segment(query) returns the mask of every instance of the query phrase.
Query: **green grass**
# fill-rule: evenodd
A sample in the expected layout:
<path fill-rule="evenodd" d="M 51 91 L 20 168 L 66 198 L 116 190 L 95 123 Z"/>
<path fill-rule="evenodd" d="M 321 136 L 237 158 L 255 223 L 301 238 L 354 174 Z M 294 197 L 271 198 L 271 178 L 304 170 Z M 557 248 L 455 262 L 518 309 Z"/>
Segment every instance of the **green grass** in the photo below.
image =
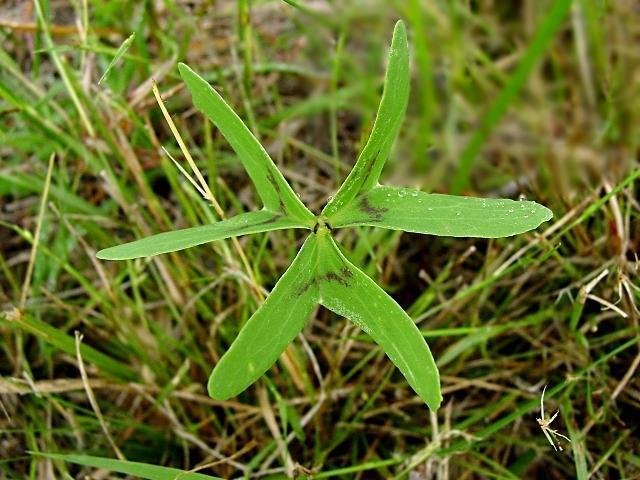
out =
<path fill-rule="evenodd" d="M 17 478 L 90 474 L 91 468 L 124 466 L 124 462 L 75 464 L 29 452 L 118 459 L 103 431 L 104 424 L 126 460 L 188 471 L 225 478 L 315 473 L 317 478 L 407 478 L 411 472 L 451 478 L 634 478 L 640 475 L 639 416 L 637 283 L 640 93 L 634 40 L 640 33 L 635 10 L 624 2 L 383 2 L 318 4 L 296 1 L 198 2 L 188 9 L 181 1 L 138 4 L 133 15 L 123 15 L 124 1 L 63 4 L 39 0 L 30 17 L 19 9 L 0 14 L 0 299 L 0 477 Z M 189 64 L 215 86 L 263 144 L 305 205 L 316 215 L 344 179 L 372 129 L 382 85 L 388 39 L 398 17 L 406 20 L 412 46 L 412 85 L 407 115 L 382 177 L 390 183 L 450 194 L 457 189 L 478 197 L 525 197 L 550 207 L 555 219 L 537 232 L 502 240 L 428 237 L 367 227 L 344 230 L 337 238 L 349 258 L 407 310 L 430 345 L 442 377 L 443 406 L 434 417 L 368 335 L 322 307 L 314 308 L 309 324 L 262 379 L 232 401 L 214 401 L 205 394 L 208 374 L 293 259 L 304 238 L 293 231 L 278 231 L 222 241 L 148 259 L 108 262 L 96 261 L 96 250 L 160 232 L 209 224 L 219 218 L 161 151 L 162 146 L 187 167 L 150 89 L 154 77 L 178 129 L 226 217 L 261 206 L 244 171 L 223 137 L 195 110 L 178 74 L 178 61 Z M 561 410 L 552 427 L 573 439 L 555 453 L 538 426 L 540 394 L 546 383 L 546 415 Z M 84 334 L 80 350 L 90 383 L 83 385 L 76 357 L 74 331 Z M 51 153 L 56 155 L 42 221 L 38 221 Z M 103 425 L 87 399 L 89 386 L 99 404 Z M 29 284 L 23 289 L 33 244 L 37 245 Z M 15 311 L 26 292 L 24 311 Z M 604 309 L 601 300 L 620 310 Z"/>

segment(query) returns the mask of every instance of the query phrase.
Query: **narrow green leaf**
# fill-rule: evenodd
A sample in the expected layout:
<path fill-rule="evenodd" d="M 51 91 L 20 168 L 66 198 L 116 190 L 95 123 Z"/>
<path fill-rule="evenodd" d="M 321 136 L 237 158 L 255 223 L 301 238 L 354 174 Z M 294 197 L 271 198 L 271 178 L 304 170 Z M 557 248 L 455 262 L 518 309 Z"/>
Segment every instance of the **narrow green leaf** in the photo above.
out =
<path fill-rule="evenodd" d="M 47 458 L 56 459 L 71 463 L 108 470 L 128 475 L 133 475 L 140 478 L 152 480 L 222 480 L 218 477 L 215 477 L 198 473 L 189 472 L 175 468 L 160 466 L 138 462 L 129 461 L 84 455 L 68 454 L 59 454 L 35 452 L 29 452 L 33 455 Z"/>
<path fill-rule="evenodd" d="M 72 101 L 76 108 L 84 126 L 91 137 L 95 136 L 94 126 L 90 118 L 85 105 L 77 90 L 78 86 L 73 77 L 73 74 L 57 52 L 54 44 L 50 26 L 52 22 L 46 16 L 41 0 L 34 0 L 33 5 L 34 5 L 42 38 L 49 51 L 50 56 L 59 74 Z"/>
<path fill-rule="evenodd" d="M 21 193 L 26 192 L 32 192 L 41 193 L 43 186 L 43 179 L 33 174 L 27 174 L 11 170 L 7 172 L 0 171 L 0 191 L 16 189 Z M 104 214 L 102 210 L 79 196 L 71 190 L 57 185 L 51 185 L 50 190 L 51 197 L 71 211 L 81 212 L 86 214 L 99 216 Z"/>
<path fill-rule="evenodd" d="M 322 214 L 327 217 L 332 216 L 346 206 L 358 195 L 376 186 L 380 175 L 397 135 L 404 116 L 409 95 L 409 53 L 406 30 L 403 21 L 398 21 L 395 26 L 390 50 L 387 70 L 382 98 L 370 137 L 357 160 L 353 169 L 334 197 L 325 207 Z"/>
<path fill-rule="evenodd" d="M 345 478 L 349 474 L 352 478 L 357 477 L 353 474 L 360 474 L 368 470 L 375 470 L 399 464 L 407 460 L 402 456 L 394 456 L 393 458 L 376 460 L 375 459 L 361 463 L 359 462 L 353 465 L 323 471 L 316 474 L 312 477 L 316 480 L 324 478 L 332 478 L 341 477 Z M 366 475 L 358 475 L 362 478 L 366 478 Z"/>
<path fill-rule="evenodd" d="M 118 61 L 127 51 L 135 38 L 135 31 L 123 42 L 116 52 L 113 58 L 105 70 L 98 82 L 98 85 L 100 85 L 108 75 L 113 67 Z"/>
<path fill-rule="evenodd" d="M 182 77 L 192 95 L 194 105 L 212 121 L 225 137 L 236 153 L 254 184 L 259 195 L 266 209 L 279 212 L 305 223 L 309 226 L 314 226 L 314 215 L 307 209 L 294 192 L 265 150 L 237 115 L 218 93 L 201 77 L 186 65 L 179 63 L 179 70 Z"/>
<path fill-rule="evenodd" d="M 389 358 L 400 370 L 414 390 L 433 412 L 437 410 L 442 400 L 438 370 L 427 344 L 414 322 L 398 304 L 373 281 L 345 258 L 326 229 L 318 232 L 318 269 L 316 276 L 319 285 L 320 303 L 336 313 L 347 318 L 368 334 L 382 347 Z"/>
<path fill-rule="evenodd" d="M 53 122 L 51 118 L 35 108 L 36 102 L 30 99 L 22 98 L 22 92 L 19 92 L 11 85 L 2 81 L 2 77 L 0 77 L 0 98 L 6 101 L 8 104 L 17 109 L 25 116 L 32 126 L 37 126 L 44 136 L 45 135 L 49 142 L 56 143 L 51 145 L 52 150 L 56 147 L 56 144 L 69 149 L 88 161 L 92 158 L 92 154 L 86 147 L 83 142 L 78 140 L 75 136 L 69 134 Z"/>
<path fill-rule="evenodd" d="M 64 331 L 53 326 L 26 313 L 22 313 L 15 318 L 10 318 L 5 312 L 0 312 L 0 326 L 7 325 L 12 328 L 20 328 L 22 331 L 27 332 L 38 337 L 55 348 L 72 356 L 76 355 L 75 338 Z M 79 346 L 83 359 L 97 367 L 103 372 L 115 378 L 128 381 L 136 381 L 140 378 L 138 372 L 132 368 L 125 362 L 117 360 L 102 352 L 84 343 Z"/>
<path fill-rule="evenodd" d="M 593 472 L 590 476 L 588 467 L 587 454 L 589 451 L 586 445 L 585 436 L 576 426 L 574 418 L 574 410 L 570 399 L 570 395 L 573 389 L 573 385 L 569 387 L 567 393 L 561 398 L 562 412 L 562 417 L 568 430 L 570 439 L 571 449 L 573 453 L 573 458 L 575 466 L 576 478 L 579 480 L 587 480 L 594 477 Z M 556 438 L 552 438 L 560 445 L 565 444 L 564 440 Z M 621 435 L 625 434 L 621 431 Z"/>
<path fill-rule="evenodd" d="M 101 250 L 97 254 L 97 258 L 109 260 L 123 260 L 157 255 L 176 251 L 222 239 L 254 233 L 264 232 L 287 228 L 304 227 L 300 223 L 284 217 L 281 214 L 263 210 L 241 214 L 226 220 L 207 225 L 165 232 L 120 245 Z"/>
<path fill-rule="evenodd" d="M 495 238 L 516 235 L 536 228 L 542 223 L 552 218 L 553 214 L 549 209 L 533 201 L 516 201 L 508 199 L 489 199 L 438 194 L 431 194 L 411 189 L 383 186 L 379 186 L 362 194 L 336 215 L 328 220 L 332 227 L 363 226 L 374 226 L 410 232 L 443 236 Z"/>
<path fill-rule="evenodd" d="M 548 46 L 555 37 L 559 29 L 562 25 L 571 8 L 573 0 L 555 0 L 549 9 L 545 12 L 541 23 L 533 38 L 527 47 L 518 64 L 507 80 L 504 87 L 483 116 L 479 124 L 460 156 L 460 163 L 454 176 L 451 189 L 452 193 L 460 193 L 468 184 L 472 166 L 490 134 L 503 117 L 509 106 L 513 104 L 518 94 L 525 83 L 530 73 L 543 56 Z"/>
<path fill-rule="evenodd" d="M 311 234 L 288 269 L 279 280 L 265 301 L 246 323 L 229 349 L 223 356 L 215 367 L 209 379 L 208 388 L 209 395 L 213 398 L 223 400 L 238 394 L 263 375 L 305 325 L 313 308 L 317 304 L 318 292 L 315 278 L 317 241 L 315 234 Z"/>

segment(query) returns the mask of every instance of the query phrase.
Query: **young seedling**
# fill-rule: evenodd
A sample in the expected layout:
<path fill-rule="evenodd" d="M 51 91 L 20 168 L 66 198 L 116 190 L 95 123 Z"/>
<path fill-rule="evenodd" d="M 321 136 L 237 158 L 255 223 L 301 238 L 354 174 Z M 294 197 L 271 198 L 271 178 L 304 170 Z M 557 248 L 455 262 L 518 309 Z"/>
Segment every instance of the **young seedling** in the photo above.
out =
<path fill-rule="evenodd" d="M 100 259 L 121 260 L 162 254 L 230 237 L 289 228 L 308 229 L 310 233 L 292 263 L 279 280 L 265 301 L 246 323 L 229 349 L 214 368 L 208 383 L 208 393 L 215 399 L 227 399 L 240 393 L 265 373 L 305 325 L 315 305 L 320 304 L 353 322 L 373 338 L 402 373 L 410 385 L 431 410 L 437 410 L 441 402 L 439 372 L 424 338 L 413 321 L 396 302 L 373 281 L 345 257 L 333 239 L 332 232 L 345 227 L 372 226 L 440 236 L 493 238 L 515 235 L 535 228 L 552 217 L 550 210 L 534 202 L 503 199 L 486 199 L 434 194 L 406 188 L 380 185 L 378 181 L 403 119 L 409 95 L 409 51 L 404 24 L 399 20 L 394 29 L 382 97 L 372 131 L 352 170 L 336 194 L 317 217 L 305 207 L 266 152 L 242 121 L 209 84 L 185 64 L 179 64 L 179 71 L 193 97 L 193 102 L 219 129 L 233 148 L 252 181 L 264 206 L 261 210 L 246 213 L 209 225 L 162 233 L 97 252 Z"/>
<path fill-rule="evenodd" d="M 547 439 L 554 449 L 556 451 L 564 451 L 560 443 L 557 439 L 557 437 L 561 437 L 570 442 L 570 439 L 562 434 L 560 434 L 557 430 L 550 428 L 550 425 L 557 416 L 559 412 L 559 410 L 554 413 L 550 418 L 545 418 L 544 405 L 544 396 L 546 389 L 546 385 L 545 385 L 542 392 L 540 402 L 540 407 L 541 417 L 536 419 L 543 432 Z M 554 438 L 558 443 L 556 448 L 555 442 L 554 444 Z"/>

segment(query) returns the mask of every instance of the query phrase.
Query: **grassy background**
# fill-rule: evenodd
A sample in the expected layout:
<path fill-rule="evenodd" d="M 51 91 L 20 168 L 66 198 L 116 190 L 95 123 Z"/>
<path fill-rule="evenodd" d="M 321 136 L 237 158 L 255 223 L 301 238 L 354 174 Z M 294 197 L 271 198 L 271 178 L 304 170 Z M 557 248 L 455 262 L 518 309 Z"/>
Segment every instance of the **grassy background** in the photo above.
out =
<path fill-rule="evenodd" d="M 192 469 L 221 476 L 261 477 L 313 473 L 316 478 L 640 478 L 640 338 L 638 302 L 640 90 L 640 11 L 634 1 L 547 0 L 497 1 L 195 1 L 171 0 L 82 2 L 8 0 L 0 6 L 0 315 L 0 478 L 62 478 L 90 472 L 57 460 L 31 456 L 28 451 L 85 453 Z M 437 238 L 367 228 L 340 233 L 351 259 L 395 297 L 422 329 L 441 368 L 445 406 L 432 416 L 380 350 L 354 326 L 320 308 L 301 337 L 264 378 L 232 402 L 215 402 L 203 389 L 210 370 L 257 306 L 254 286 L 228 241 L 151 259 L 124 263 L 95 261 L 95 250 L 156 232 L 215 221 L 216 216 L 161 151 L 161 146 L 183 160 L 150 90 L 154 77 L 181 133 L 228 216 L 255 207 L 254 191 L 223 138 L 195 111 L 177 73 L 177 61 L 185 61 L 214 84 L 258 136 L 306 203 L 317 212 L 343 179 L 372 124 L 381 88 L 387 47 L 396 18 L 406 19 L 412 46 L 412 91 L 407 119 L 384 176 L 389 183 L 482 196 L 526 197 L 551 207 L 556 217 L 536 232 L 498 241 Z M 259 288 L 268 291 L 293 258 L 301 238 L 289 231 L 241 238 Z M 555 453 L 537 423 L 542 387 L 547 384 L 546 412 L 561 411 L 552 426 L 572 439 Z M 97 84 L 122 42 L 135 31 L 135 40 L 104 81 Z M 86 373 L 82 379 L 77 345 Z"/>

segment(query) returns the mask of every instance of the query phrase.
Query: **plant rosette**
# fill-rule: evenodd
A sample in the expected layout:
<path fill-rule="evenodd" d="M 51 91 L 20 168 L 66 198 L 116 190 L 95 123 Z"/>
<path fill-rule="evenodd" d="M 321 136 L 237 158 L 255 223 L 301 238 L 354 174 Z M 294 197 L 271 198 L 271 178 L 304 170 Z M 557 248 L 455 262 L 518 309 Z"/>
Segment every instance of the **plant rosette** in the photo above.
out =
<path fill-rule="evenodd" d="M 402 373 L 410 385 L 431 410 L 437 410 L 442 400 L 438 369 L 425 339 L 407 313 L 381 288 L 357 267 L 349 262 L 333 239 L 332 230 L 349 227 L 370 226 L 441 236 L 495 238 L 515 235 L 534 229 L 553 216 L 549 209 L 535 202 L 504 199 L 487 199 L 428 193 L 413 189 L 380 185 L 379 178 L 396 138 L 405 113 L 409 95 L 409 48 L 404 24 L 400 20 L 395 25 L 382 97 L 372 131 L 351 172 L 317 217 L 305 207 L 262 146 L 232 109 L 208 83 L 185 64 L 179 64 L 179 71 L 192 96 L 195 106 L 215 124 L 235 151 L 253 183 L 264 206 L 261 210 L 246 213 L 208 225 L 162 233 L 102 250 L 97 255 L 99 259 L 122 260 L 157 255 L 231 237 L 290 228 L 308 229 L 310 233 L 293 261 L 263 303 L 243 327 L 235 340 L 213 369 L 208 382 L 209 396 L 223 400 L 239 394 L 265 373 L 306 324 L 314 307 L 319 304 L 348 319 L 373 338 Z"/>

